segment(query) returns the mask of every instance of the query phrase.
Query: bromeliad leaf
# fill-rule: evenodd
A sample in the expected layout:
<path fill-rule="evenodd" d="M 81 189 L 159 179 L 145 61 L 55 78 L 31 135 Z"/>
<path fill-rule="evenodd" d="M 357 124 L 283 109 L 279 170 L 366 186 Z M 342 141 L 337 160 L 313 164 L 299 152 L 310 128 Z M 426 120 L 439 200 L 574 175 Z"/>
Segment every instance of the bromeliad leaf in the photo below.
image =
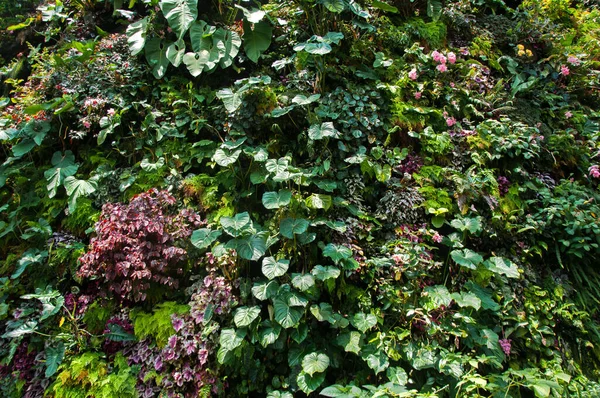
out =
<path fill-rule="evenodd" d="M 69 149 L 63 154 L 59 151 L 55 152 L 52 158 L 52 162 L 53 168 L 45 171 L 44 175 L 48 182 L 47 188 L 49 192 L 49 197 L 52 198 L 55 196 L 60 185 L 62 185 L 67 177 L 72 176 L 76 173 L 79 166 L 74 163 L 75 158 L 73 154 Z"/>
<path fill-rule="evenodd" d="M 323 353 L 314 352 L 303 357 L 302 363 L 302 368 L 304 372 L 311 376 L 312 376 L 316 373 L 321 373 L 325 371 L 329 367 L 330 361 L 329 357 Z"/>
<path fill-rule="evenodd" d="M 265 192 L 262 198 L 262 202 L 265 208 L 270 209 L 276 209 L 289 204 L 291 200 L 292 196 L 292 191 L 285 189 L 274 192 Z"/>
<path fill-rule="evenodd" d="M 193 22 L 197 19 L 198 13 L 198 0 L 160 0 L 159 5 L 169 25 L 177 35 L 178 39 L 181 39 Z"/>
<path fill-rule="evenodd" d="M 215 231 L 205 228 L 200 229 L 196 230 L 192 233 L 191 239 L 191 243 L 196 247 L 200 249 L 204 249 L 208 247 L 221 235 L 221 231 Z"/>
<path fill-rule="evenodd" d="M 289 260 L 281 259 L 283 260 L 277 260 L 273 257 L 265 257 L 262 262 L 262 271 L 265 276 L 270 280 L 284 275 L 287 271 L 289 267 Z"/>
<path fill-rule="evenodd" d="M 250 325 L 260 314 L 261 310 L 259 306 L 248 307 L 244 306 L 239 308 L 235 312 L 234 317 L 234 321 L 237 327 L 244 327 Z"/>
<path fill-rule="evenodd" d="M 286 218 L 281 221 L 280 226 L 280 233 L 285 237 L 289 239 L 293 239 L 295 235 L 305 233 L 309 225 L 308 220 L 300 218 Z"/>

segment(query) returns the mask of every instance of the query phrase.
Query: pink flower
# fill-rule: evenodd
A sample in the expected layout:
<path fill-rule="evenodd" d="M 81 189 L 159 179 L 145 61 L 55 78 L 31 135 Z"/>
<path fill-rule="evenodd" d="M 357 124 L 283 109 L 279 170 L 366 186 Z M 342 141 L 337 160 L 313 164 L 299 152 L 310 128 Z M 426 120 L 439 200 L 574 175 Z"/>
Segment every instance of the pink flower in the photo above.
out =
<path fill-rule="evenodd" d="M 573 56 L 569 56 L 567 60 L 568 63 L 574 66 L 579 66 L 581 62 L 578 58 Z"/>
<path fill-rule="evenodd" d="M 451 127 L 455 125 L 456 123 L 456 119 L 453 117 L 448 117 L 450 118 L 446 118 L 446 123 L 448 127 Z"/>
<path fill-rule="evenodd" d="M 505 354 L 505 355 L 509 356 L 511 352 L 511 340 L 509 339 L 499 339 L 498 341 L 501 347 Z"/>
<path fill-rule="evenodd" d="M 440 58 L 443 55 L 436 50 L 431 53 L 432 57 L 435 62 L 439 62 Z"/>
<path fill-rule="evenodd" d="M 86 129 L 89 129 L 91 127 L 91 123 L 89 121 L 85 121 L 84 120 L 83 125 Z"/>
<path fill-rule="evenodd" d="M 416 80 L 418 76 L 415 68 L 414 68 L 408 73 L 408 77 L 412 80 Z"/>
<path fill-rule="evenodd" d="M 442 241 L 442 237 L 438 232 L 434 232 L 436 233 L 432 236 L 432 240 L 436 243 L 441 243 Z"/>
<path fill-rule="evenodd" d="M 114 116 L 116 112 L 114 108 L 110 108 L 107 112 L 108 115 L 110 116 Z"/>
<path fill-rule="evenodd" d="M 573 115 L 570 111 L 566 111 L 564 116 L 568 119 L 572 117 Z"/>
<path fill-rule="evenodd" d="M 567 66 L 563 65 L 562 64 L 561 69 L 560 75 L 561 73 L 564 76 L 568 76 L 570 72 L 569 68 Z"/>
<path fill-rule="evenodd" d="M 439 60 L 440 64 L 446 64 L 447 59 L 444 55 L 440 55 Z"/>
<path fill-rule="evenodd" d="M 600 167 L 597 165 L 593 165 L 588 169 L 589 171 L 589 175 L 594 178 L 599 179 L 600 179 Z"/>
<path fill-rule="evenodd" d="M 449 84 L 451 88 L 455 88 L 455 84 L 456 83 L 452 82 Z M 455 102 L 454 100 L 453 103 Z"/>
<path fill-rule="evenodd" d="M 448 61 L 451 63 L 449 64 L 454 64 L 456 61 L 456 54 L 452 52 L 451 52 L 449 53 L 448 54 Z"/>
<path fill-rule="evenodd" d="M 414 95 L 415 99 L 419 100 L 419 98 L 420 100 L 422 96 L 422 92 L 415 92 Z"/>
<path fill-rule="evenodd" d="M 442 73 L 447 71 L 447 66 L 443 63 L 439 64 L 436 68 L 439 72 L 443 72 Z"/>

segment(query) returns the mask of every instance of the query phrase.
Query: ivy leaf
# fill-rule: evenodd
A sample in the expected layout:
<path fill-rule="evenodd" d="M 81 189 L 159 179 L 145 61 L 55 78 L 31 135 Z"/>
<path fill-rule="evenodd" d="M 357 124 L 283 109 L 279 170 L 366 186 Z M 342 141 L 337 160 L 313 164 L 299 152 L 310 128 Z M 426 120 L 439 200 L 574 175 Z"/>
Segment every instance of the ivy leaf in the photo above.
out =
<path fill-rule="evenodd" d="M 220 223 L 226 233 L 234 237 L 237 237 L 248 231 L 251 226 L 251 221 L 250 216 L 248 212 L 237 213 L 234 217 L 223 217 L 220 219 Z"/>
<path fill-rule="evenodd" d="M 505 275 L 510 278 L 519 278 L 519 273 L 517 265 L 511 261 L 505 258 L 499 257 L 492 257 L 483 263 L 486 267 L 486 268 L 495 273 Z"/>
<path fill-rule="evenodd" d="M 298 324 L 303 315 L 303 311 L 296 307 L 289 306 L 287 302 L 279 298 L 275 298 L 273 301 L 274 311 L 274 319 L 282 326 L 287 329 L 288 328 L 293 327 Z"/>
<path fill-rule="evenodd" d="M 46 360 L 45 364 L 46 366 L 45 377 L 49 378 L 55 374 L 58 368 L 64 357 L 65 351 L 65 347 L 63 342 L 61 341 L 54 347 L 49 347 L 45 349 L 46 356 Z"/>
<path fill-rule="evenodd" d="M 336 279 L 342 273 L 339 269 L 333 266 L 327 266 L 317 265 L 311 270 L 311 274 L 318 280 L 323 281 L 330 279 Z"/>
<path fill-rule="evenodd" d="M 259 306 L 248 307 L 244 306 L 238 308 L 235 312 L 234 317 L 234 321 L 237 327 L 242 327 L 249 326 L 259 315 L 261 311 Z"/>
<path fill-rule="evenodd" d="M 95 179 L 83 180 L 77 179 L 72 176 L 70 176 L 65 179 L 64 184 L 66 190 L 69 197 L 69 201 L 68 206 L 69 212 L 73 213 L 75 211 L 77 199 L 82 196 L 85 197 L 93 193 L 97 190 L 97 183 Z"/>
<path fill-rule="evenodd" d="M 302 361 L 302 368 L 304 372 L 311 376 L 312 376 L 316 373 L 321 373 L 325 371 L 329 367 L 330 361 L 329 357 L 326 354 L 322 353 L 313 352 L 305 356 Z"/>
<path fill-rule="evenodd" d="M 289 204 L 291 200 L 292 194 L 291 190 L 284 189 L 277 192 L 265 192 L 262 198 L 262 202 L 265 208 L 270 209 L 276 209 Z"/>
<path fill-rule="evenodd" d="M 245 19 L 243 25 L 244 31 L 243 40 L 244 49 L 248 58 L 255 63 L 258 63 L 259 58 L 270 46 L 272 35 L 272 29 L 269 23 L 262 21 L 258 23 L 255 23 L 253 29 L 250 22 Z"/>
<path fill-rule="evenodd" d="M 72 176 L 76 173 L 79 166 L 74 163 L 75 158 L 73 154 L 70 150 L 67 150 L 64 155 L 59 151 L 55 152 L 51 160 L 53 167 L 45 172 L 44 175 L 48 182 L 47 188 L 49 192 L 49 198 L 53 198 L 56 194 L 59 186 L 63 184 L 66 177 Z"/>
<path fill-rule="evenodd" d="M 286 218 L 281 221 L 280 226 L 280 231 L 281 235 L 289 239 L 293 239 L 295 235 L 305 233 L 310 223 L 305 219 L 299 218 L 301 219 L 295 218 Z"/>
<path fill-rule="evenodd" d="M 129 47 L 130 52 L 132 56 L 139 54 L 143 49 L 145 45 L 147 28 L 148 22 L 148 16 L 138 21 L 128 25 L 126 32 L 127 36 L 127 40 Z"/>
<path fill-rule="evenodd" d="M 234 151 L 230 151 L 226 149 L 218 148 L 213 156 L 213 160 L 219 165 L 223 167 L 226 167 L 236 162 L 243 150 L 239 149 Z"/>
<path fill-rule="evenodd" d="M 464 249 L 462 250 L 453 250 L 450 254 L 453 260 L 460 266 L 475 270 L 479 264 L 483 263 L 483 257 L 477 253 L 469 249 Z"/>
<path fill-rule="evenodd" d="M 408 375 L 404 369 L 400 367 L 389 367 L 386 372 L 386 374 L 388 378 L 392 383 L 403 386 L 407 384 L 408 382 Z"/>
<path fill-rule="evenodd" d="M 299 290 L 303 292 L 309 289 L 315 285 L 315 281 L 313 276 L 310 274 L 293 274 L 292 283 L 293 286 Z"/>
<path fill-rule="evenodd" d="M 325 373 L 319 373 L 313 376 L 311 376 L 302 370 L 298 375 L 296 379 L 298 386 L 305 394 L 309 395 L 318 388 L 319 388 L 325 379 Z"/>
<path fill-rule="evenodd" d="M 366 314 L 361 312 L 353 315 L 350 321 L 353 326 L 357 329 L 363 333 L 377 325 L 377 319 L 375 315 L 371 314 Z"/>
<path fill-rule="evenodd" d="M 261 325 L 258 331 L 259 339 L 260 343 L 263 347 L 267 347 L 267 346 L 275 343 L 279 336 L 281 331 L 281 326 L 276 323 L 266 320 Z"/>
<path fill-rule="evenodd" d="M 262 262 L 262 273 L 270 280 L 284 275 L 287 271 L 289 267 L 289 260 L 277 260 L 273 257 L 265 257 Z"/>
<path fill-rule="evenodd" d="M 159 5 L 169 25 L 177 35 L 178 39 L 182 39 L 183 35 L 187 32 L 193 22 L 197 19 L 198 13 L 198 0 L 160 0 Z"/>
<path fill-rule="evenodd" d="M 246 329 L 238 329 L 236 330 L 232 328 L 228 328 L 221 331 L 219 342 L 220 342 L 220 346 L 228 351 L 232 351 L 239 347 L 243 341 L 246 335 Z"/>
<path fill-rule="evenodd" d="M 361 333 L 354 331 L 350 331 L 339 335 L 336 339 L 336 343 L 342 347 L 343 347 L 346 352 L 352 352 L 358 355 L 361 349 L 360 342 L 362 335 Z"/>
<path fill-rule="evenodd" d="M 196 247 L 200 249 L 204 249 L 208 247 L 221 235 L 221 231 L 214 231 L 206 228 L 202 228 L 194 231 L 191 236 L 191 243 Z"/>
<path fill-rule="evenodd" d="M 320 126 L 316 124 L 310 126 L 308 133 L 309 138 L 313 140 L 319 140 L 330 137 L 335 138 L 339 138 L 340 134 L 338 130 L 336 130 L 332 122 L 323 122 Z"/>

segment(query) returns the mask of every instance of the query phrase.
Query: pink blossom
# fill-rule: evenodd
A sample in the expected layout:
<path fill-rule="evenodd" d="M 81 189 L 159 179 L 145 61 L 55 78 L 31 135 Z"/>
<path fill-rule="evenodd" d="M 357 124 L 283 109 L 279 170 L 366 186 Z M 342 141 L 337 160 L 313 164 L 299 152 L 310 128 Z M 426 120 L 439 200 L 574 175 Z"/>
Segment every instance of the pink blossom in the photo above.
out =
<path fill-rule="evenodd" d="M 509 339 L 499 339 L 498 341 L 501 347 L 505 354 L 505 355 L 509 356 L 511 352 L 511 340 Z"/>
<path fill-rule="evenodd" d="M 444 55 L 440 55 L 439 60 L 440 64 L 446 64 L 447 59 Z"/>
<path fill-rule="evenodd" d="M 114 116 L 116 112 L 114 108 L 110 108 L 107 112 L 108 115 L 110 116 Z"/>
<path fill-rule="evenodd" d="M 455 84 L 456 83 L 452 82 L 449 84 L 451 88 L 455 88 Z M 455 101 L 452 102 L 455 103 Z"/>
<path fill-rule="evenodd" d="M 443 63 L 439 64 L 436 68 L 439 72 L 443 72 L 442 73 L 447 71 L 447 66 Z"/>
<path fill-rule="evenodd" d="M 440 60 L 443 55 L 436 50 L 432 52 L 432 57 L 435 62 L 440 62 Z"/>
<path fill-rule="evenodd" d="M 568 76 L 570 72 L 569 68 L 567 66 L 563 65 L 562 64 L 561 69 L 560 75 L 561 73 L 564 76 Z"/>
<path fill-rule="evenodd" d="M 568 63 L 574 66 L 579 66 L 581 62 L 577 57 L 573 56 L 569 56 L 567 60 Z"/>
<path fill-rule="evenodd" d="M 414 68 L 408 73 L 408 77 L 412 80 L 416 80 L 418 76 L 415 68 Z"/>
<path fill-rule="evenodd" d="M 85 121 L 84 120 L 83 125 L 86 129 L 89 129 L 91 127 L 91 123 L 89 121 Z"/>
<path fill-rule="evenodd" d="M 448 56 L 448 60 L 450 64 L 454 64 L 456 61 L 456 54 L 452 52 L 451 52 L 446 56 Z"/>
<path fill-rule="evenodd" d="M 455 125 L 456 123 L 456 119 L 453 117 L 448 117 L 450 118 L 446 118 L 446 123 L 448 127 L 451 127 Z"/>
<path fill-rule="evenodd" d="M 573 115 L 570 111 L 566 111 L 564 116 L 568 119 L 572 117 Z"/>
<path fill-rule="evenodd" d="M 600 179 L 600 167 L 597 165 L 593 165 L 588 169 L 589 173 L 590 176 L 597 179 Z"/>
<path fill-rule="evenodd" d="M 436 243 L 441 243 L 442 241 L 442 237 L 438 232 L 434 232 L 436 233 L 432 236 L 432 240 Z"/>
<path fill-rule="evenodd" d="M 419 98 L 420 100 L 422 96 L 422 92 L 415 92 L 414 95 L 415 99 L 419 100 Z"/>

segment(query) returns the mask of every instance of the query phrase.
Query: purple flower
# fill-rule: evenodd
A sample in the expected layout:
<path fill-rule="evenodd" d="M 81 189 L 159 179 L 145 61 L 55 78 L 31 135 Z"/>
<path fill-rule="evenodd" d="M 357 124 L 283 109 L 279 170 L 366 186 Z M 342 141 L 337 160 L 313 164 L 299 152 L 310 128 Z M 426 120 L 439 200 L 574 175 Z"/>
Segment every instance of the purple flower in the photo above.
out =
<path fill-rule="evenodd" d="M 505 355 L 509 356 L 511 353 L 511 340 L 509 339 L 501 339 L 500 338 L 499 343 Z"/>

